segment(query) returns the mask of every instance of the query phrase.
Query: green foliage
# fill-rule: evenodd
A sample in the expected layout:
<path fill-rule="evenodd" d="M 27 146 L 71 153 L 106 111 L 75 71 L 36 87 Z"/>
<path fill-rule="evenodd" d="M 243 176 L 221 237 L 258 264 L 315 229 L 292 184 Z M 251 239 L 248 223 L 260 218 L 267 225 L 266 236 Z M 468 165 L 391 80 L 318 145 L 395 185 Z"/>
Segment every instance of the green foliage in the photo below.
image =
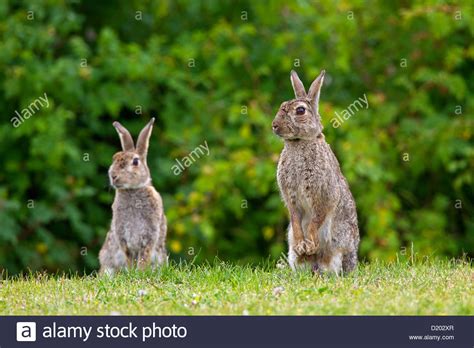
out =
<path fill-rule="evenodd" d="M 323 67 L 328 71 L 320 106 L 326 137 L 340 161 L 357 202 L 362 237 L 361 255 L 369 259 L 394 259 L 397 252 L 413 244 L 421 254 L 452 255 L 474 252 L 473 189 L 474 152 L 473 137 L 473 87 L 474 30 L 470 2 L 419 1 L 412 4 L 375 2 L 368 8 L 364 2 L 258 1 L 84 1 L 44 0 L 34 1 L 0 1 L 0 105 L 2 109 L 0 128 L 0 267 L 15 273 L 25 269 L 66 269 L 90 271 L 98 267 L 97 254 L 108 229 L 113 193 L 108 187 L 107 169 L 120 144 L 111 123 L 118 119 L 136 135 L 150 117 L 157 117 L 148 160 L 156 188 L 162 193 L 169 224 L 168 244 L 172 257 L 201 261 L 217 256 L 228 261 L 255 262 L 268 256 L 277 257 L 285 250 L 286 211 L 280 199 L 275 180 L 276 163 L 283 144 L 271 133 L 271 121 L 280 103 L 292 97 L 288 71 L 295 67 L 308 85 Z M 176 177 L 171 169 L 176 159 L 180 159 L 206 140 L 211 151 Z M 330 119 L 366 93 L 370 108 L 359 110 L 339 128 L 333 128 Z M 50 102 L 17 127 L 12 127 L 12 117 L 46 93 Z"/>

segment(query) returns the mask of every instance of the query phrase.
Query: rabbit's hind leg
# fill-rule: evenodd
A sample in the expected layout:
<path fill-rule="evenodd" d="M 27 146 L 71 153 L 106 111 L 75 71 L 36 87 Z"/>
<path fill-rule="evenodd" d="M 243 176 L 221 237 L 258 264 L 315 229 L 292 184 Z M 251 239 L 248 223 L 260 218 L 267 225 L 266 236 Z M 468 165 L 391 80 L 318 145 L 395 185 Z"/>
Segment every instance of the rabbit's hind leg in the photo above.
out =
<path fill-rule="evenodd" d="M 109 276 L 113 276 L 117 271 L 126 267 L 127 265 L 127 258 L 114 237 L 110 231 L 107 235 L 106 240 L 99 254 L 99 259 L 101 267 L 99 273 L 104 274 Z"/>
<path fill-rule="evenodd" d="M 168 256 L 166 250 L 166 248 L 161 246 L 156 246 L 153 252 L 151 259 L 152 267 L 155 268 L 162 266 L 166 266 L 168 263 Z"/>
<path fill-rule="evenodd" d="M 357 250 L 354 250 L 350 252 L 345 254 L 344 254 L 342 262 L 342 268 L 344 273 L 349 273 L 353 271 L 357 266 L 358 263 Z"/>
<path fill-rule="evenodd" d="M 143 270 L 149 267 L 150 266 L 152 261 L 153 245 L 148 244 L 141 252 L 139 252 L 137 260 L 137 267 L 138 269 Z"/>
<path fill-rule="evenodd" d="M 332 273 L 337 276 L 341 274 L 342 268 L 343 259 L 342 252 L 336 251 L 338 252 L 322 254 L 318 259 L 317 262 L 313 264 L 313 271 L 321 274 L 324 273 Z"/>
<path fill-rule="evenodd" d="M 290 245 L 290 247 L 288 253 L 288 262 L 290 267 L 294 272 L 297 268 L 298 264 L 297 259 L 298 257 L 296 253 Z"/>

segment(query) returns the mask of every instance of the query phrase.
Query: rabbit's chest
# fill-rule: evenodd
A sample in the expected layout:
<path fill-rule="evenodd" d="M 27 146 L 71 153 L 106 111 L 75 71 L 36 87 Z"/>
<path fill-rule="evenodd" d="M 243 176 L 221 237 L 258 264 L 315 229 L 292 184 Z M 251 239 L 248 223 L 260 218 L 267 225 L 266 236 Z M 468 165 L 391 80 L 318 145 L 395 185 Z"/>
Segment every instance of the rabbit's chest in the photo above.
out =
<path fill-rule="evenodd" d="M 280 159 L 278 170 L 278 183 L 285 201 L 296 207 L 304 215 L 311 215 L 315 208 L 320 204 L 318 197 L 322 198 L 326 179 L 324 175 L 323 166 L 319 163 L 320 159 L 316 158 L 310 154 L 292 153 L 283 153 Z"/>
<path fill-rule="evenodd" d="M 149 235 L 154 233 L 153 232 L 150 225 L 144 217 L 137 213 L 136 209 L 127 213 L 124 208 L 124 215 L 116 217 L 114 223 L 115 231 L 119 241 L 122 246 L 127 248 L 132 254 L 137 253 L 144 248 L 149 241 L 150 240 Z"/>
<path fill-rule="evenodd" d="M 323 174 L 317 167 L 317 159 L 301 156 L 290 158 L 286 158 L 289 156 L 282 156 L 279 163 L 278 168 L 277 178 L 281 189 L 286 191 L 288 190 L 298 195 L 303 197 L 315 189 L 324 178 Z"/>

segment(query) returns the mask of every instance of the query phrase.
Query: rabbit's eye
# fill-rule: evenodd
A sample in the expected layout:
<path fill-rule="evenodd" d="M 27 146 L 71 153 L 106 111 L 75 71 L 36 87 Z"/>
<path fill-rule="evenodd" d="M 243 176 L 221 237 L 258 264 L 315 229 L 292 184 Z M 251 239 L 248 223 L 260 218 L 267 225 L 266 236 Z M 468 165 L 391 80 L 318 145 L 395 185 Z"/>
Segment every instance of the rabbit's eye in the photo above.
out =
<path fill-rule="evenodd" d="M 296 114 L 299 115 L 303 115 L 305 112 L 305 108 L 301 106 L 299 107 L 297 107 L 296 110 Z"/>
<path fill-rule="evenodd" d="M 134 158 L 132 162 L 132 163 L 134 166 L 138 166 L 139 162 L 139 159 L 138 158 Z"/>

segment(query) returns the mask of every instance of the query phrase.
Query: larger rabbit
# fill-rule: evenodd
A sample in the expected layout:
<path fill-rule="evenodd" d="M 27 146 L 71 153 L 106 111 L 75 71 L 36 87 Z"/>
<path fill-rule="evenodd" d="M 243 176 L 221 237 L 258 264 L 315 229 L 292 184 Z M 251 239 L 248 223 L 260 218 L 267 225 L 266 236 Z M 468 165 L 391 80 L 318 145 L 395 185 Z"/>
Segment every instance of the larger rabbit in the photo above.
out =
<path fill-rule="evenodd" d="M 113 162 L 109 170 L 109 177 L 110 183 L 116 190 L 115 198 L 112 207 L 112 222 L 99 256 L 101 266 L 100 273 L 112 274 L 121 269 L 135 267 L 142 269 L 146 267 L 167 264 L 167 254 L 165 244 L 167 229 L 167 224 L 164 212 L 162 198 L 152 185 L 150 173 L 147 164 L 147 155 L 154 119 L 153 117 L 140 133 L 135 147 L 134 142 L 129 132 L 118 121 L 113 124 L 121 140 L 122 150 L 113 156 Z"/>
<path fill-rule="evenodd" d="M 318 109 L 320 92 L 324 78 L 324 69 L 311 85 L 307 94 L 296 72 L 291 71 L 291 81 L 295 94 L 295 99 L 283 102 L 272 123 L 273 132 L 284 140 L 284 146 L 278 165 L 277 180 L 284 201 L 289 211 L 290 223 L 288 234 L 289 251 L 288 260 L 292 269 L 309 262 L 315 271 L 337 273 L 354 271 L 358 261 L 357 253 L 359 244 L 359 233 L 355 203 L 347 182 L 341 171 L 338 161 L 322 133 L 323 129 Z"/>

